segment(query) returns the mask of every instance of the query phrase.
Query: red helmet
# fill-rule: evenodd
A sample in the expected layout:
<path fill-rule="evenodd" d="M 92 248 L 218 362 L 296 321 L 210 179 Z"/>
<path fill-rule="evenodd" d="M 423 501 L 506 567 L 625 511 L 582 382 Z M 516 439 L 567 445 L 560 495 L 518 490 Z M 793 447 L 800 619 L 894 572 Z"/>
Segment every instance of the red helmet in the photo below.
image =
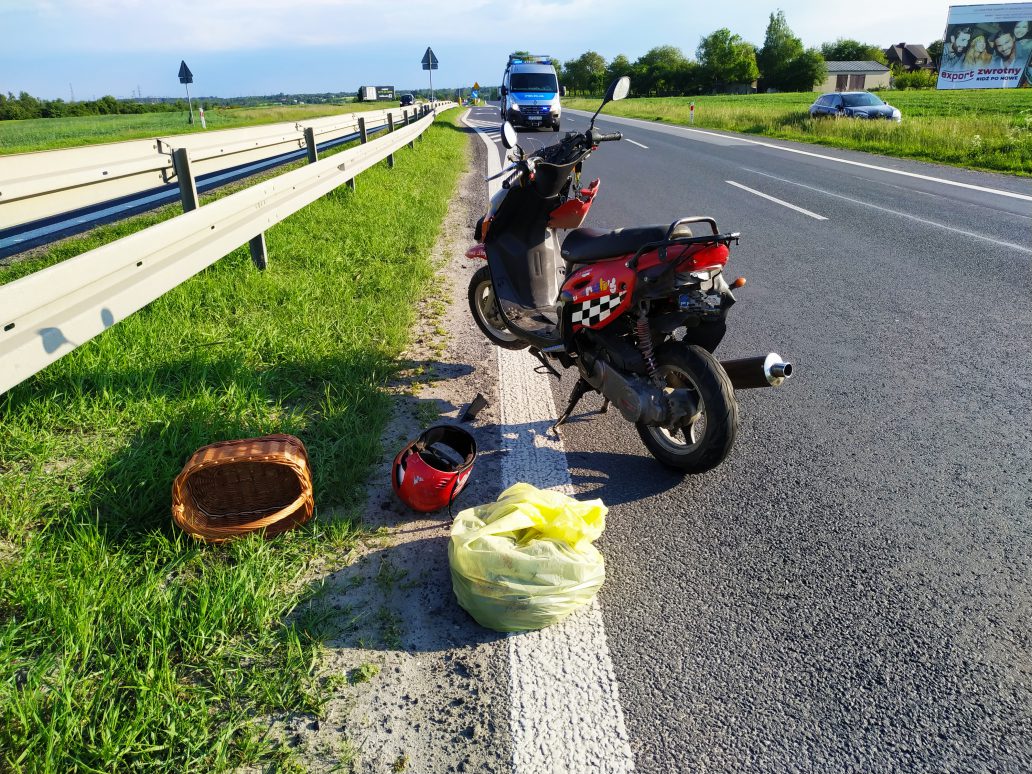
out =
<path fill-rule="evenodd" d="M 414 510 L 428 512 L 451 506 L 453 500 L 466 484 L 477 453 L 476 443 L 472 435 L 462 428 L 452 425 L 437 425 L 427 429 L 416 439 L 404 447 L 395 458 L 392 470 L 392 487 L 399 498 Z"/>

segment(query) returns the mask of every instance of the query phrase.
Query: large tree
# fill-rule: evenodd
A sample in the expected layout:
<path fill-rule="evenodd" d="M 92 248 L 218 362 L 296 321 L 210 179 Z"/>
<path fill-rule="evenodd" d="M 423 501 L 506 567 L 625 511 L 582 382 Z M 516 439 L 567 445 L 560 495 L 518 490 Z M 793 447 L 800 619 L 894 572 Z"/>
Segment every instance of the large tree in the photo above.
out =
<path fill-rule="evenodd" d="M 756 60 L 756 51 L 754 46 L 726 28 L 722 28 L 701 39 L 696 54 L 701 70 L 701 77 L 705 86 L 711 89 L 733 84 L 750 83 L 758 77 L 759 73 Z"/>
<path fill-rule="evenodd" d="M 604 91 L 606 86 L 607 66 L 605 58 L 600 54 L 594 51 L 587 51 L 579 57 L 578 61 L 586 74 L 590 85 L 590 90 L 592 94 L 600 94 Z"/>
<path fill-rule="evenodd" d="M 821 53 L 824 59 L 828 61 L 876 61 L 882 64 L 887 64 L 887 59 L 884 52 L 880 47 L 860 42 L 852 39 L 840 38 L 831 43 L 822 43 L 821 48 Z"/>
<path fill-rule="evenodd" d="M 607 72 L 605 59 L 595 51 L 588 51 L 576 59 L 566 62 L 563 67 L 567 88 L 588 94 L 598 94 L 602 92 Z"/>
<path fill-rule="evenodd" d="M 764 43 L 757 53 L 757 62 L 764 87 L 780 88 L 779 84 L 782 79 L 782 74 L 792 60 L 803 53 L 804 48 L 800 39 L 794 35 L 788 25 L 783 11 L 778 10 L 776 14 L 771 14 L 765 36 Z"/>
<path fill-rule="evenodd" d="M 670 94 L 678 90 L 678 85 L 683 79 L 686 71 L 689 67 L 689 62 L 680 49 L 674 46 L 666 45 L 651 49 L 634 63 L 634 81 L 641 86 L 636 89 L 636 93 L 647 94 L 654 92 L 658 95 Z"/>
<path fill-rule="evenodd" d="M 793 34 L 787 23 L 783 11 L 778 10 L 776 14 L 771 14 L 763 47 L 758 51 L 756 56 L 761 78 L 760 86 L 764 89 L 773 89 L 781 91 L 810 91 L 818 81 L 822 79 L 826 73 L 823 57 L 816 49 L 805 49 L 801 40 Z"/>
<path fill-rule="evenodd" d="M 936 70 L 938 70 L 942 55 L 944 45 L 943 40 L 939 39 L 929 44 L 926 48 L 934 64 Z"/>
<path fill-rule="evenodd" d="M 825 61 L 820 52 L 813 48 L 809 48 L 792 60 L 782 74 L 782 91 L 801 92 L 812 91 L 816 85 L 824 80 L 827 76 L 827 67 Z"/>
<path fill-rule="evenodd" d="M 607 84 L 620 77 L 626 75 L 630 76 L 633 72 L 633 66 L 629 59 L 621 53 L 612 59 L 607 68 L 606 77 Z M 636 88 L 637 84 L 634 83 L 632 77 L 632 88 Z"/>

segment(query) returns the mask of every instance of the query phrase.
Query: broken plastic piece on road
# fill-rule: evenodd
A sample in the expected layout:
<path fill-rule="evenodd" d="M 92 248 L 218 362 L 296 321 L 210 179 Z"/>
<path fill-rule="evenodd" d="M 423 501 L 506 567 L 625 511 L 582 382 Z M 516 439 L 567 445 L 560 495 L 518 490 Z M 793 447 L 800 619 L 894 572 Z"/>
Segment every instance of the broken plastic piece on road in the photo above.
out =
<path fill-rule="evenodd" d="M 480 392 L 476 396 L 467 408 L 460 420 L 462 422 L 466 422 L 474 419 L 484 408 L 488 406 L 488 402 Z"/>

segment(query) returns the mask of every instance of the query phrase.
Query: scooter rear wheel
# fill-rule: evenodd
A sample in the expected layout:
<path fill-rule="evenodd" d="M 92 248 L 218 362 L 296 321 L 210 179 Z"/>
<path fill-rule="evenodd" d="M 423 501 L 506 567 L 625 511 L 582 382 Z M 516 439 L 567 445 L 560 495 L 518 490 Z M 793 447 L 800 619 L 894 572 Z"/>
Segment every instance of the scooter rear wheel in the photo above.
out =
<path fill-rule="evenodd" d="M 717 359 L 699 346 L 672 341 L 659 348 L 656 353 L 657 369 L 669 389 L 687 388 L 696 392 L 700 411 L 693 420 L 679 427 L 668 428 L 637 423 L 636 428 L 644 444 L 656 459 L 668 466 L 689 473 L 701 473 L 716 467 L 728 456 L 736 438 L 738 425 L 738 407 L 731 381 Z"/>
<path fill-rule="evenodd" d="M 483 266 L 474 273 L 468 288 L 468 300 L 472 315 L 477 325 L 488 339 L 497 346 L 511 350 L 519 350 L 529 347 L 528 343 L 518 338 L 507 329 L 498 307 L 489 267 Z"/>

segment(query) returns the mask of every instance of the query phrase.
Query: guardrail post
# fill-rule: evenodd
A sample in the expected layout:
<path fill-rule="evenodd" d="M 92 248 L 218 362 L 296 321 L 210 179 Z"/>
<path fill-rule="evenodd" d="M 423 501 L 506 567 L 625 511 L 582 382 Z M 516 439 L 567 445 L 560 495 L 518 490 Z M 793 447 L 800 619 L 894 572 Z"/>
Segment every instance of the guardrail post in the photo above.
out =
<path fill-rule="evenodd" d="M 416 109 L 413 109 L 411 117 L 408 110 L 404 110 L 405 120 L 405 125 L 408 126 L 414 121 L 415 117 Z M 415 145 L 414 141 L 410 141 L 407 146 L 411 149 L 414 149 Z"/>
<path fill-rule="evenodd" d="M 199 205 L 198 195 L 194 178 L 191 171 L 188 149 L 184 148 L 178 148 L 173 151 L 172 157 L 174 170 L 178 180 L 183 210 L 187 212 L 197 209 Z"/>
<path fill-rule="evenodd" d="M 358 120 L 358 126 L 360 137 L 360 142 L 364 144 L 368 141 L 368 137 L 364 118 L 360 117 Z M 347 181 L 347 185 L 351 191 L 356 191 L 356 181 L 354 177 Z"/>
<path fill-rule="evenodd" d="M 392 133 L 394 131 L 394 127 L 393 114 L 389 112 L 387 116 L 388 133 Z M 392 153 L 387 156 L 387 164 L 389 168 L 394 168 L 395 165 L 394 154 Z"/>
<path fill-rule="evenodd" d="M 318 159 L 318 150 L 314 135 L 314 130 L 311 126 L 304 129 L 304 135 L 309 163 L 315 163 Z"/>
<path fill-rule="evenodd" d="M 256 267 L 260 270 L 265 270 L 268 265 L 268 256 L 264 233 L 263 231 L 249 241 L 249 247 L 252 260 Z"/>

